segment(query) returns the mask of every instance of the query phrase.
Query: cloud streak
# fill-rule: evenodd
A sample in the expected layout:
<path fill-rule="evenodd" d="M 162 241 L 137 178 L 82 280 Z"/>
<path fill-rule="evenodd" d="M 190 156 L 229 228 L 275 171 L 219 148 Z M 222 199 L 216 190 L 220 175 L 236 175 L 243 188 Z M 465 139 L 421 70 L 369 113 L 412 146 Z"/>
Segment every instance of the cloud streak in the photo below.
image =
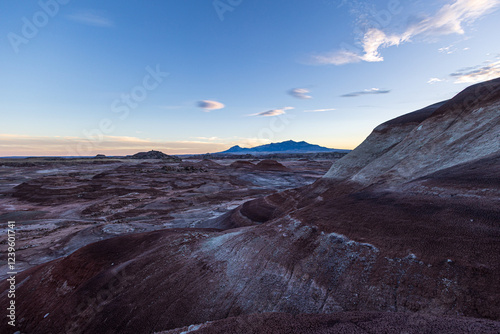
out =
<path fill-rule="evenodd" d="M 437 78 L 431 78 L 426 82 L 429 84 L 433 84 L 444 81 L 444 80 Z"/>
<path fill-rule="evenodd" d="M 69 20 L 83 24 L 91 26 L 100 27 L 114 27 L 114 22 L 107 18 L 103 16 L 90 11 L 84 11 L 86 12 L 81 12 L 71 15 L 66 16 Z"/>
<path fill-rule="evenodd" d="M 295 108 L 293 107 L 283 107 L 285 108 L 275 109 L 274 109 L 258 113 L 250 115 L 251 116 L 255 116 L 268 117 L 277 116 L 285 114 L 287 110 L 292 110 Z"/>
<path fill-rule="evenodd" d="M 365 95 L 371 95 L 386 94 L 391 92 L 391 90 L 384 90 L 377 88 L 372 88 L 370 89 L 365 89 L 364 91 L 354 92 L 342 95 L 340 96 L 343 97 L 355 97 Z"/>
<path fill-rule="evenodd" d="M 291 89 L 289 92 L 290 95 L 296 98 L 303 99 L 310 99 L 313 97 L 309 95 L 307 95 L 311 92 L 307 89 L 299 88 L 294 88 L 296 89 Z"/>
<path fill-rule="evenodd" d="M 479 82 L 486 81 L 500 77 L 500 60 L 495 62 L 487 62 L 486 65 L 482 65 L 470 68 L 461 69 L 449 75 L 455 79 L 454 83 L 460 84 L 461 83 L 475 83 Z"/>
<path fill-rule="evenodd" d="M 458 34 L 462 35 L 465 33 L 463 25 L 472 23 L 474 21 L 497 8 L 500 4 L 500 0 L 455 0 L 453 3 L 442 6 L 435 15 L 424 18 L 415 23 L 411 24 L 403 33 L 395 34 L 390 34 L 377 28 L 371 28 L 364 34 L 361 40 L 361 51 L 354 47 L 350 50 L 345 48 L 328 53 L 312 55 L 312 63 L 322 65 L 326 64 L 341 65 L 351 63 L 355 63 L 363 61 L 368 62 L 380 62 L 384 60 L 380 50 L 389 47 L 412 41 L 414 37 L 432 37 L 453 34 Z"/>
<path fill-rule="evenodd" d="M 226 106 L 225 105 L 221 103 L 216 101 L 206 100 L 201 100 L 203 101 L 199 101 L 197 105 L 201 108 L 204 109 L 205 112 L 209 112 L 209 111 L 222 109 Z"/>

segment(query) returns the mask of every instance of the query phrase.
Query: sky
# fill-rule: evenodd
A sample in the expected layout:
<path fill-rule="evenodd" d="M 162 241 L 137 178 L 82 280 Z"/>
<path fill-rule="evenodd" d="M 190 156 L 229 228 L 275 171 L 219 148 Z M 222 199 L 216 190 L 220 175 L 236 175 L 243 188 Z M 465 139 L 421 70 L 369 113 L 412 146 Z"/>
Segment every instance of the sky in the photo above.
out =
<path fill-rule="evenodd" d="M 343 0 L 178 0 L 122 1 L 40 0 L 40 1 L 0 1 L 0 156 L 61 156 L 124 155 L 154 149 L 169 154 L 184 154 L 218 152 L 235 145 L 247 147 L 288 140 L 304 141 L 332 148 L 353 149 L 363 141 L 377 125 L 392 118 L 452 97 L 470 84 L 500 77 L 500 0 L 385 0 L 381 1 Z"/>

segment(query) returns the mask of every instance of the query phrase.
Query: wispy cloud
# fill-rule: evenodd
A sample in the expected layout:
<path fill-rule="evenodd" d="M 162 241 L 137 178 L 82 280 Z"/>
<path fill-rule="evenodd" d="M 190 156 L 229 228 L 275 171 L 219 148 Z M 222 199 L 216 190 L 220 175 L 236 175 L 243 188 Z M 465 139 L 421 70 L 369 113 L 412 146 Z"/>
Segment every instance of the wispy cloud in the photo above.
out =
<path fill-rule="evenodd" d="M 343 49 L 331 52 L 318 54 L 311 56 L 311 63 L 319 65 L 343 65 L 345 64 L 361 62 L 362 58 L 357 52 Z"/>
<path fill-rule="evenodd" d="M 82 11 L 71 15 L 65 16 L 70 20 L 83 24 L 98 27 L 114 27 L 114 22 L 110 19 L 100 14 L 96 13 L 92 11 Z"/>
<path fill-rule="evenodd" d="M 193 137 L 196 139 L 207 141 L 218 141 L 222 139 L 218 137 L 213 136 L 215 137 Z"/>
<path fill-rule="evenodd" d="M 429 84 L 433 84 L 444 81 L 443 79 L 435 78 L 431 78 L 426 82 Z"/>
<path fill-rule="evenodd" d="M 277 116 L 285 114 L 287 110 L 292 110 L 295 108 L 293 107 L 283 107 L 285 108 L 274 109 L 258 113 L 250 115 L 251 116 L 265 116 L 263 117 Z"/>
<path fill-rule="evenodd" d="M 209 112 L 209 111 L 222 109 L 226 106 L 224 104 L 216 101 L 207 100 L 203 100 L 198 102 L 198 107 L 202 108 L 205 112 Z"/>
<path fill-rule="evenodd" d="M 452 54 L 456 52 L 458 50 L 452 45 L 448 45 L 450 46 L 440 48 L 439 47 L 438 52 L 448 54 Z"/>
<path fill-rule="evenodd" d="M 472 23 L 477 19 L 497 8 L 500 3 L 500 0 L 455 0 L 454 2 L 443 6 L 432 16 L 426 17 L 408 26 L 403 33 L 389 33 L 376 28 L 369 29 L 363 36 L 360 43 L 362 50 L 357 50 L 353 46 L 352 50 L 343 49 L 327 53 L 313 55 L 311 61 L 316 64 L 327 64 L 340 65 L 364 61 L 369 62 L 379 62 L 385 60 L 379 51 L 381 49 L 399 45 L 406 42 L 410 42 L 414 37 L 432 37 L 453 34 L 465 34 L 463 25 Z"/>
<path fill-rule="evenodd" d="M 450 46 L 443 47 L 438 49 L 438 52 L 446 54 L 453 54 L 459 52 L 467 51 L 471 49 L 469 47 L 465 47 L 461 49 L 458 48 L 453 45 L 448 45 Z"/>
<path fill-rule="evenodd" d="M 341 95 L 341 97 L 355 97 L 363 95 L 371 95 L 382 94 L 386 94 L 391 92 L 391 90 L 384 90 L 377 88 L 373 88 L 369 89 L 366 89 L 362 91 L 349 93 L 347 94 Z"/>
<path fill-rule="evenodd" d="M 489 80 L 494 79 L 500 77 L 500 61 L 490 61 L 485 64 L 473 67 L 461 69 L 449 75 L 455 78 L 455 83 L 475 83 Z"/>
<path fill-rule="evenodd" d="M 307 95 L 311 92 L 307 89 L 301 88 L 290 89 L 289 94 L 292 95 L 294 97 L 301 99 L 310 99 L 313 97 L 309 95 Z"/>
<path fill-rule="evenodd" d="M 329 109 L 322 109 L 308 110 L 304 110 L 304 112 L 319 112 L 332 111 L 336 110 L 335 108 L 331 108 Z"/>

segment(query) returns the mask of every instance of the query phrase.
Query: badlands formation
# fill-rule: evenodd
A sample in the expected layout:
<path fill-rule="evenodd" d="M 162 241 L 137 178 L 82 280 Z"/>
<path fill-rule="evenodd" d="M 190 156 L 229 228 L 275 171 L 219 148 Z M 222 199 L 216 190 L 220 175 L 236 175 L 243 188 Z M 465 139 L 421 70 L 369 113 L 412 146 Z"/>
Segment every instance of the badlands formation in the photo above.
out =
<path fill-rule="evenodd" d="M 68 255 L 27 269 L 18 276 L 17 311 L 22 333 L 423 333 L 500 333 L 500 206 L 500 79 L 470 87 L 450 100 L 400 117 L 382 124 L 355 150 L 333 164 L 324 177 L 298 188 L 264 194 L 256 192 L 253 200 L 236 203 L 238 191 L 226 183 L 236 208 L 210 219 L 198 221 L 191 226 L 175 224 L 147 232 L 128 234 L 89 244 Z M 137 186 L 136 195 L 129 189 L 118 194 L 128 200 L 145 200 L 147 205 L 130 212 L 124 209 L 123 203 L 100 202 L 90 204 L 80 213 L 89 218 L 125 219 L 134 215 L 140 223 L 147 223 L 148 209 L 156 212 L 153 220 L 162 221 L 168 196 L 181 196 L 182 181 L 165 180 L 163 192 L 145 190 L 146 182 Z M 100 192 L 122 189 L 127 178 L 147 177 L 148 165 L 143 165 L 144 173 L 133 175 L 134 168 L 125 166 L 88 177 L 96 183 L 76 178 L 73 182 L 88 187 L 78 193 L 66 190 L 76 203 L 80 192 L 91 197 Z M 37 204 L 50 197 L 57 204 L 65 199 L 39 193 L 51 190 L 34 178 L 15 188 L 12 196 Z M 290 173 L 290 167 L 267 162 L 261 165 L 271 167 L 274 173 Z M 240 173 L 255 173 L 260 169 L 240 162 L 234 170 Z M 68 175 L 64 182 L 47 179 L 55 187 L 65 186 L 72 176 Z M 0 297 L 3 306 L 7 299 L 4 292 Z M 203 185 L 210 188 L 210 179 Z"/>

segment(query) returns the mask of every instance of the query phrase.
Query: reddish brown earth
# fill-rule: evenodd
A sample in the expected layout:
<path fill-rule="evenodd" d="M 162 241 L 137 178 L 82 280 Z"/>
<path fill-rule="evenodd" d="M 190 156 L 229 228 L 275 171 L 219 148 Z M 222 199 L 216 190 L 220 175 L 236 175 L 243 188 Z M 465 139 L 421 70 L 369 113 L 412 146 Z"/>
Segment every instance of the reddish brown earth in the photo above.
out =
<path fill-rule="evenodd" d="M 153 151 L 145 152 L 140 152 L 126 158 L 135 159 L 142 159 L 142 160 L 146 159 L 150 160 L 151 159 L 159 159 L 164 161 L 176 162 L 180 162 L 181 160 L 182 159 L 176 157 L 167 155 L 161 152 L 152 150 Z M 97 155 L 96 158 L 105 158 L 105 156 L 101 155 Z"/>
<path fill-rule="evenodd" d="M 273 160 L 263 160 L 256 164 L 255 169 L 259 170 L 276 171 L 284 171 L 288 169 L 283 165 L 277 161 Z"/>
<path fill-rule="evenodd" d="M 469 88 L 450 101 L 382 124 L 354 151 L 335 163 L 325 177 L 312 184 L 247 201 L 231 211 L 189 228 L 173 228 L 122 236 L 87 245 L 68 256 L 29 269 L 18 275 L 18 318 L 20 331 L 31 333 L 146 333 L 172 330 L 171 333 L 422 333 L 500 333 L 500 189 L 498 171 L 500 167 L 500 79 Z M 119 166 L 120 177 L 109 177 L 106 186 L 84 182 L 86 197 L 109 189 L 108 183 L 134 177 L 129 166 Z M 309 162 L 283 164 L 289 169 L 302 164 L 296 171 L 308 175 Z M 23 194 L 30 201 L 40 200 L 28 187 Z M 0 303 L 6 305 L 6 293 L 0 295 Z M 35 189 L 44 188 L 33 180 Z M 260 180 L 261 175 L 255 175 L 250 180 Z M 0 291 L 7 290 L 4 282 Z"/>
<path fill-rule="evenodd" d="M 344 312 L 331 314 L 311 315 L 299 315 L 295 316 L 284 313 L 273 313 L 255 314 L 230 318 L 202 324 L 188 326 L 178 329 L 162 332 L 160 334 L 177 334 L 194 332 L 198 334 L 225 334 L 229 333 L 250 334 L 332 334 L 400 333 L 410 334 L 431 333 L 449 334 L 462 333 L 494 333 L 498 330 L 498 326 L 495 322 L 479 319 L 463 319 L 459 317 L 439 317 L 427 315 L 396 313 L 354 312 Z"/>
<path fill-rule="evenodd" d="M 251 169 L 255 168 L 255 166 L 252 162 L 248 161 L 243 161 L 239 160 L 234 162 L 229 165 L 234 168 L 246 168 Z"/>
<path fill-rule="evenodd" d="M 163 160 L 134 160 L 130 159 L 98 161 L 53 161 L 44 159 L 12 160 L 0 159 L 0 206 L 0 216 L 3 232 L 0 237 L 0 248 L 6 247 L 5 227 L 8 220 L 16 221 L 19 232 L 17 243 L 17 267 L 21 270 L 67 255 L 90 243 L 125 234 L 146 232 L 165 228 L 204 227 L 225 228 L 211 221 L 249 200 L 271 194 L 277 191 L 309 184 L 323 175 L 332 164 L 328 161 L 323 161 L 314 166 L 307 166 L 302 162 L 284 161 L 290 167 L 286 173 L 254 170 L 237 170 L 228 166 L 233 161 L 187 160 L 181 163 L 170 163 Z M 0 278 L 5 278 L 6 264 L 2 262 Z M 0 258 L 5 261 L 7 255 L 2 251 Z"/>

